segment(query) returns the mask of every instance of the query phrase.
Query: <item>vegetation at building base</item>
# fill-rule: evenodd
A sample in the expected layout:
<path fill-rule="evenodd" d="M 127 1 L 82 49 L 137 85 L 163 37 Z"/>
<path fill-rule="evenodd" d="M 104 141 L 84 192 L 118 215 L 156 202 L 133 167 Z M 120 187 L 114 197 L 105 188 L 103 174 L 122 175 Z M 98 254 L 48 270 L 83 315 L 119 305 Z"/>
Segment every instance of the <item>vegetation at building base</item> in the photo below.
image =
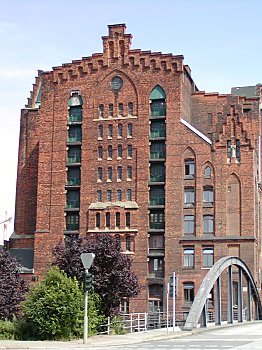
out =
<path fill-rule="evenodd" d="M 131 270 L 132 261 L 129 256 L 121 253 L 121 248 L 117 243 L 110 235 L 101 233 L 92 238 L 83 239 L 67 237 L 64 245 L 61 241 L 54 249 L 53 254 L 55 258 L 55 263 L 59 268 L 63 270 L 71 277 L 76 277 L 80 284 L 84 278 L 84 269 L 80 257 L 81 253 L 86 252 L 95 253 L 95 258 L 90 270 L 94 277 L 93 281 L 94 291 L 99 294 L 102 302 L 102 311 L 105 316 L 113 316 L 118 313 L 120 301 L 124 298 L 129 298 L 137 296 L 140 290 L 137 276 Z"/>
<path fill-rule="evenodd" d="M 12 321 L 14 317 L 18 317 L 21 311 L 20 304 L 25 298 L 28 287 L 26 283 L 19 274 L 20 267 L 21 267 L 18 261 L 10 255 L 8 251 L 0 250 L 0 320 L 7 320 Z"/>
<path fill-rule="evenodd" d="M 52 267 L 47 273 L 42 282 L 35 285 L 30 291 L 26 300 L 23 304 L 24 319 L 28 328 L 29 332 L 33 338 L 42 339 L 58 340 L 59 339 L 70 339 L 74 337 L 80 337 L 82 333 L 83 311 L 83 294 L 81 289 L 78 284 L 77 280 L 69 277 L 57 267 Z"/>

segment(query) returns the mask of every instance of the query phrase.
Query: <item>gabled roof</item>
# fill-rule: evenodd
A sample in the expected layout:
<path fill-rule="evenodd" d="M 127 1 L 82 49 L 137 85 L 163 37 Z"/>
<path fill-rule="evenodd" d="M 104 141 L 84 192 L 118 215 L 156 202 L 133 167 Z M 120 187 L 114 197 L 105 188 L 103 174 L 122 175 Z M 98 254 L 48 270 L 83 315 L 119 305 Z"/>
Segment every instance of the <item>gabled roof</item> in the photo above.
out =
<path fill-rule="evenodd" d="M 182 118 L 180 118 L 181 123 L 184 125 L 192 131 L 206 142 L 210 144 L 211 145 L 212 145 L 212 141 L 206 136 L 197 129 L 194 127 L 192 125 Z"/>

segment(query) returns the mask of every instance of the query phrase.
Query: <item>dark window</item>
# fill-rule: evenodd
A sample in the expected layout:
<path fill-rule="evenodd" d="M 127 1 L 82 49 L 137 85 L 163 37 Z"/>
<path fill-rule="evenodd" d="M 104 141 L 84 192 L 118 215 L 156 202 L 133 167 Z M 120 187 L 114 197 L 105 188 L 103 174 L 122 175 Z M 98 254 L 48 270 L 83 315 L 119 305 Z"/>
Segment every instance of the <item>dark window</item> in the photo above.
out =
<path fill-rule="evenodd" d="M 211 170 L 210 166 L 206 166 L 205 171 L 205 178 L 211 178 Z"/>
<path fill-rule="evenodd" d="M 132 158 L 132 145 L 128 145 L 127 154 L 128 157 L 131 158 Z"/>
<path fill-rule="evenodd" d="M 194 216 L 192 215 L 185 215 L 184 218 L 184 233 L 185 235 L 190 234 L 194 234 L 195 229 L 194 220 Z"/>
<path fill-rule="evenodd" d="M 192 159 L 188 160 L 185 160 L 185 176 L 188 177 L 194 177 L 195 173 L 195 164 L 194 160 L 190 160 Z"/>
<path fill-rule="evenodd" d="M 122 168 L 123 167 L 119 166 L 117 168 L 117 180 L 122 180 Z"/>
<path fill-rule="evenodd" d="M 165 182 L 165 168 L 164 164 L 152 163 L 150 166 L 150 182 Z"/>
<path fill-rule="evenodd" d="M 152 120 L 150 126 L 150 138 L 155 139 L 153 138 L 164 137 L 166 136 L 166 126 L 165 121 L 161 120 Z"/>
<path fill-rule="evenodd" d="M 125 217 L 126 223 L 126 227 L 130 227 L 131 225 L 131 216 L 130 212 L 126 212 Z"/>
<path fill-rule="evenodd" d="M 98 128 L 98 136 L 99 138 L 103 138 L 103 125 L 99 125 Z"/>
<path fill-rule="evenodd" d="M 122 201 L 122 191 L 123 190 L 119 189 L 117 191 L 117 196 L 116 200 L 118 201 Z"/>
<path fill-rule="evenodd" d="M 127 179 L 131 180 L 132 178 L 132 166 L 128 166 L 127 169 Z"/>
<path fill-rule="evenodd" d="M 107 180 L 112 181 L 112 167 L 108 167 L 107 170 Z"/>
<path fill-rule="evenodd" d="M 120 213 L 118 212 L 116 212 L 115 221 L 116 219 L 116 227 L 119 228 L 120 228 Z"/>
<path fill-rule="evenodd" d="M 118 145 L 118 158 L 122 158 L 122 145 Z"/>
<path fill-rule="evenodd" d="M 108 109 L 109 107 L 109 113 L 108 113 L 110 117 L 113 117 L 113 104 L 109 104 L 109 105 Z"/>
<path fill-rule="evenodd" d="M 129 314 L 129 300 L 125 299 L 126 300 L 121 300 L 120 307 L 120 313 L 123 314 Z"/>
<path fill-rule="evenodd" d="M 192 247 L 187 247 L 189 248 L 184 248 L 184 267 L 188 267 L 193 268 L 194 266 L 194 248 Z"/>
<path fill-rule="evenodd" d="M 69 111 L 68 120 L 69 123 L 82 122 L 82 107 L 80 106 L 76 106 L 74 107 L 70 107 Z"/>
<path fill-rule="evenodd" d="M 110 228 L 110 213 L 106 213 L 106 227 L 109 228 Z"/>
<path fill-rule="evenodd" d="M 213 189 L 212 187 L 208 188 L 210 187 L 205 187 L 203 193 L 203 197 L 204 205 L 205 205 L 213 206 L 214 198 L 214 194 Z"/>
<path fill-rule="evenodd" d="M 207 247 L 209 248 L 204 248 L 203 251 L 203 267 L 212 267 L 214 263 L 214 251 L 213 247 Z"/>
<path fill-rule="evenodd" d="M 193 207 L 195 202 L 195 189 L 193 188 L 185 188 L 184 193 L 184 205 L 188 207 Z"/>
<path fill-rule="evenodd" d="M 67 152 L 67 162 L 70 163 L 80 163 L 81 161 L 81 149 L 78 145 L 78 147 L 70 146 Z"/>
<path fill-rule="evenodd" d="M 208 113 L 208 123 L 209 125 L 213 125 L 213 117 L 212 113 Z"/>
<path fill-rule="evenodd" d="M 164 240 L 163 235 L 157 235 L 154 234 L 150 235 L 149 243 L 149 247 L 152 248 L 159 249 L 164 248 Z"/>
<path fill-rule="evenodd" d="M 163 142 L 158 142 L 156 143 L 152 143 L 150 146 L 150 158 L 153 159 L 164 159 L 165 157 L 165 143 Z"/>
<path fill-rule="evenodd" d="M 236 140 L 236 158 L 239 162 L 240 160 L 240 140 Z"/>
<path fill-rule="evenodd" d="M 100 217 L 100 213 L 96 213 L 96 227 L 99 228 L 100 228 L 101 222 Z"/>
<path fill-rule="evenodd" d="M 132 117 L 133 113 L 133 104 L 134 103 L 130 102 L 128 104 L 128 115 L 131 115 Z"/>
<path fill-rule="evenodd" d="M 160 210 L 162 211 L 153 210 L 155 211 L 151 211 L 149 216 L 150 218 L 150 229 L 164 229 L 165 227 L 165 216 L 164 211 Z"/>
<path fill-rule="evenodd" d="M 98 158 L 101 159 L 102 159 L 103 155 L 103 150 L 102 146 L 99 146 L 98 149 Z"/>
<path fill-rule="evenodd" d="M 118 124 L 118 137 L 122 137 L 123 135 L 123 125 L 122 124 Z"/>
<path fill-rule="evenodd" d="M 128 137 L 132 137 L 133 135 L 133 127 L 131 123 L 129 123 L 128 126 L 127 133 Z"/>
<path fill-rule="evenodd" d="M 107 202 L 111 202 L 112 200 L 112 191 L 111 190 L 107 190 Z"/>
<path fill-rule="evenodd" d="M 80 191 L 68 190 L 66 194 L 66 198 L 67 208 L 80 208 Z"/>
<path fill-rule="evenodd" d="M 184 283 L 184 302 L 188 304 L 192 304 L 192 303 L 194 299 L 194 283 Z"/>
<path fill-rule="evenodd" d="M 101 181 L 102 181 L 103 173 L 102 167 L 99 167 L 98 170 L 98 180 Z"/>
<path fill-rule="evenodd" d="M 66 230 L 69 231 L 74 231 L 79 230 L 79 214 L 77 213 L 67 213 L 66 216 Z"/>
<path fill-rule="evenodd" d="M 165 190 L 163 186 L 152 186 L 150 189 L 150 205 L 164 205 L 165 203 Z"/>
<path fill-rule="evenodd" d="M 69 167 L 67 171 L 67 185 L 72 186 L 76 186 L 80 185 L 80 168 L 78 167 Z"/>
<path fill-rule="evenodd" d="M 132 201 L 132 190 L 131 189 L 127 189 L 127 199 L 126 197 L 127 201 Z"/>
<path fill-rule="evenodd" d="M 151 117 L 166 116 L 166 104 L 164 99 L 160 99 L 158 100 L 152 100 L 151 104 L 150 105 L 150 111 Z"/>
<path fill-rule="evenodd" d="M 207 215 L 203 217 L 203 232 L 209 234 L 213 234 L 214 232 L 214 217 L 211 215 Z"/>
<path fill-rule="evenodd" d="M 98 190 L 97 193 L 97 202 L 102 202 L 102 190 Z"/>
<path fill-rule="evenodd" d="M 99 106 L 99 117 L 102 117 L 100 118 L 104 117 L 104 106 L 105 105 L 101 104 Z"/>
<path fill-rule="evenodd" d="M 108 158 L 112 159 L 113 150 L 111 145 L 109 146 L 108 147 Z"/>
<path fill-rule="evenodd" d="M 68 132 L 68 142 L 70 143 L 81 142 L 82 140 L 82 131 L 81 126 L 70 126 Z"/>
<path fill-rule="evenodd" d="M 127 236 L 126 239 L 126 250 L 130 252 L 131 252 L 131 240 L 130 236 Z"/>
<path fill-rule="evenodd" d="M 228 158 L 232 158 L 232 151 L 231 140 L 228 140 L 227 143 L 227 156 Z"/>
<path fill-rule="evenodd" d="M 108 138 L 112 138 L 113 136 L 113 126 L 114 125 L 110 124 L 108 126 Z"/>
<path fill-rule="evenodd" d="M 121 117 L 122 115 L 123 117 L 124 111 L 123 103 L 119 103 L 118 108 L 119 109 L 118 113 Z"/>

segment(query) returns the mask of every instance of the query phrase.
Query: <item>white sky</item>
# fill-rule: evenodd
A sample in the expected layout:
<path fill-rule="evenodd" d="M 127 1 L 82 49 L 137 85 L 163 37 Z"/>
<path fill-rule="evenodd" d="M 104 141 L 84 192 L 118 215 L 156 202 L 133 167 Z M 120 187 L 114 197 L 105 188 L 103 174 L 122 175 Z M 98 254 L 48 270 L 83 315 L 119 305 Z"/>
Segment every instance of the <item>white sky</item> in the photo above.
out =
<path fill-rule="evenodd" d="M 0 57 L 0 92 L 1 96 L 0 113 L 0 148 L 1 152 L 0 221 L 5 217 L 5 210 L 9 216 L 14 216 L 17 157 L 19 134 L 20 110 L 26 103 L 38 69 L 49 70 L 53 67 L 98 52 L 102 52 L 101 36 L 108 33 L 107 24 L 126 23 L 128 32 L 133 35 L 132 48 L 184 55 L 185 61 L 191 68 L 193 77 L 199 89 L 211 92 L 229 93 L 232 86 L 254 85 L 262 82 L 262 37 L 261 32 L 262 0 L 120 0 L 9 0 L 0 0 L 0 40 L 1 44 Z M 13 229 L 13 222 L 7 229 L 10 234 Z M 4 226 L 0 225 L 0 241 Z"/>

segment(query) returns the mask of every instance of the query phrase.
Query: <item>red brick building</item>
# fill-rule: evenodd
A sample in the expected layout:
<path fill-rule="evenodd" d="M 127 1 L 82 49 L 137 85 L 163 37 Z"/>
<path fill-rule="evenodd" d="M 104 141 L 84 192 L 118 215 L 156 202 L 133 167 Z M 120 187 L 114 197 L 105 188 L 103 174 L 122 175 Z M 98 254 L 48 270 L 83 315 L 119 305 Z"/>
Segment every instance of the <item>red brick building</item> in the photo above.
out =
<path fill-rule="evenodd" d="M 205 274 L 213 262 L 226 255 L 240 256 L 247 264 L 260 287 L 261 248 L 260 187 L 261 175 L 260 150 L 261 146 L 260 85 L 252 96 L 249 91 L 233 90 L 233 94 L 206 93 L 198 90 L 191 76 L 190 68 L 184 64 L 183 56 L 131 49 L 131 35 L 126 33 L 125 24 L 109 25 L 109 34 L 103 38 L 103 53 L 97 53 L 55 68 L 48 72 L 39 72 L 26 108 L 22 110 L 17 185 L 15 230 L 10 243 L 12 253 L 22 257 L 27 272 L 39 277 L 45 272 L 52 259 L 51 248 L 66 235 L 78 234 L 82 236 L 104 232 L 114 236 L 121 244 L 123 253 L 132 255 L 134 271 L 138 274 L 142 288 L 140 296 L 130 302 L 130 311 L 146 311 L 165 307 L 166 284 L 174 270 L 178 278 L 177 306 L 179 310 L 187 311 Z"/>

